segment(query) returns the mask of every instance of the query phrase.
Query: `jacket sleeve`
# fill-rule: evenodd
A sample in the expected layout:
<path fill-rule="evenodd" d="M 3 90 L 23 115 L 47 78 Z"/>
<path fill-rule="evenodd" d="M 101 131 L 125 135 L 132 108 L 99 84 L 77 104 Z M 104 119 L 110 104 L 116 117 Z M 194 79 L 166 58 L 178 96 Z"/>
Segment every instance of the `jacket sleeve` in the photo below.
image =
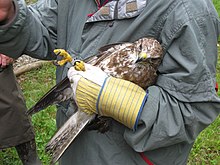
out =
<path fill-rule="evenodd" d="M 24 0 L 13 0 L 14 3 L 16 14 L 13 20 L 8 24 L 0 26 L 0 52 L 14 58 L 17 58 L 23 54 L 27 54 L 35 58 L 44 59 L 54 59 L 56 58 L 52 52 L 55 47 L 56 43 L 56 31 L 57 9 L 57 4 L 56 0 L 40 0 L 36 3 L 32 5 L 28 6 L 26 5 Z"/>
<path fill-rule="evenodd" d="M 127 142 L 134 150 L 138 152 L 142 152 L 152 150 L 159 148 L 173 145 L 178 143 L 185 142 L 192 144 L 200 132 L 215 120 L 218 115 L 220 111 L 220 102 L 202 102 L 188 103 L 182 102 L 170 95 L 165 91 L 161 88 L 156 86 L 149 87 L 149 95 L 147 103 L 145 104 L 145 108 L 141 116 L 140 123 L 137 130 L 134 132 L 128 129 L 125 131 L 124 136 Z"/>
<path fill-rule="evenodd" d="M 219 30 L 219 20 L 213 17 L 204 19 L 204 17 L 195 18 L 190 20 L 177 29 L 174 24 L 169 24 L 176 28 L 175 36 L 168 32 L 169 29 L 173 30 L 172 27 L 166 29 L 166 25 L 164 31 L 170 40 L 163 39 L 164 44 L 167 40 L 166 52 L 162 63 L 159 69 L 160 74 L 156 85 L 148 88 L 149 92 L 149 95 L 140 118 L 140 123 L 137 130 L 134 132 L 128 129 L 124 132 L 124 137 L 128 144 L 138 152 L 142 152 L 152 150 L 177 144 L 183 142 L 190 144 L 194 144 L 193 143 L 200 132 L 216 119 L 220 112 L 220 99 L 217 95 L 214 89 L 215 87 L 216 65 L 217 59 L 217 42 Z"/>

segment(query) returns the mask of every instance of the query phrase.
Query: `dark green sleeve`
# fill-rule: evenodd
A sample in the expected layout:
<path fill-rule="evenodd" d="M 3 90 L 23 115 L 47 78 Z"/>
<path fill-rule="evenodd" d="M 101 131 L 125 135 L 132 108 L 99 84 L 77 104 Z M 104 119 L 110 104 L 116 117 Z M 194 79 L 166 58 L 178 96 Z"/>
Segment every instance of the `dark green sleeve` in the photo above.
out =
<path fill-rule="evenodd" d="M 11 57 L 16 58 L 23 54 L 27 54 L 35 58 L 44 59 L 56 59 L 52 52 L 56 44 L 56 29 L 57 11 L 56 13 L 57 7 L 57 2 L 54 0 L 40 0 L 35 4 L 28 6 L 25 4 L 24 0 L 14 0 L 15 7 L 16 11 L 16 15 L 13 21 L 6 25 L 0 26 L 0 52 L 5 54 Z"/>

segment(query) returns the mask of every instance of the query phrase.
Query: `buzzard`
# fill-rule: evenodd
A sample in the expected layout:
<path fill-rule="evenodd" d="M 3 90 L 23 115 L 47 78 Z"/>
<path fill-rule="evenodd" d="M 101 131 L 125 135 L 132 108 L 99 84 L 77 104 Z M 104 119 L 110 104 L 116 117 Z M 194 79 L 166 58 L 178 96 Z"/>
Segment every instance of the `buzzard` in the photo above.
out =
<path fill-rule="evenodd" d="M 119 43 L 107 45 L 99 49 L 98 55 L 93 56 L 84 60 L 84 62 L 91 64 L 100 68 L 106 73 L 111 76 L 122 79 L 130 81 L 138 85 L 144 89 L 146 89 L 155 83 L 157 79 L 157 71 L 158 67 L 161 62 L 163 55 L 162 48 L 160 44 L 156 39 L 152 38 L 142 38 L 132 43 Z M 96 115 L 90 115 L 79 110 L 68 119 L 68 120 L 58 131 L 46 146 L 47 151 L 52 154 L 52 163 L 56 162 L 70 144 L 81 131 L 85 126 L 92 122 L 96 121 Z M 27 113 L 31 115 L 40 111 L 40 110 L 44 109 L 50 105 L 62 102 L 72 98 L 73 94 L 71 86 L 68 78 L 66 77 L 59 83 L 55 86 L 38 101 Z M 83 66 L 83 62 L 77 60 L 71 61 L 71 58 L 68 59 L 69 55 L 65 50 L 58 49 L 54 51 L 57 54 L 65 57 L 64 61 L 59 61 L 58 64 L 63 64 L 67 61 L 72 63 L 72 65 L 79 69 L 84 70 Z M 104 119 L 103 121 L 105 122 L 108 120 Z M 74 104 L 74 101 L 71 102 Z"/>

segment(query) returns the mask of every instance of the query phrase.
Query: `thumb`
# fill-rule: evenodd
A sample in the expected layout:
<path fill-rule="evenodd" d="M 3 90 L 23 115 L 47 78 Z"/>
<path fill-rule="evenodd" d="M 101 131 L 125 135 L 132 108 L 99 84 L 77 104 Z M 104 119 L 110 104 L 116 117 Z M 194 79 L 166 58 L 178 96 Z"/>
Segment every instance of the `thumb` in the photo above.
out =
<path fill-rule="evenodd" d="M 70 78 L 73 77 L 75 75 L 82 75 L 80 74 L 84 71 L 79 71 L 77 70 L 73 67 L 71 67 L 68 71 L 67 75 L 69 79 Z"/>

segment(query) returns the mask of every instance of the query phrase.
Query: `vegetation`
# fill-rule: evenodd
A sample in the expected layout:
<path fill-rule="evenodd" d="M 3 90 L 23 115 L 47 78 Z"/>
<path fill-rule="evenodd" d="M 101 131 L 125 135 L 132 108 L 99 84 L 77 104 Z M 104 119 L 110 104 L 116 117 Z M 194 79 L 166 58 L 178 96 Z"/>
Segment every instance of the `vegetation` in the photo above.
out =
<path fill-rule="evenodd" d="M 203 131 L 201 133 L 197 139 L 190 154 L 188 165 L 220 165 L 220 115 L 210 126 Z M 44 94 L 55 84 L 55 67 L 51 64 L 46 64 L 41 68 L 27 73 L 19 77 L 19 81 L 21 85 L 27 104 L 28 109 Z M 48 141 L 52 137 L 56 130 L 56 124 L 55 120 L 56 110 L 55 106 L 53 106 L 48 108 L 48 109 L 37 114 L 32 117 L 32 120 L 36 135 L 36 139 L 38 151 L 38 153 L 44 165 L 49 165 L 50 156 L 45 153 L 44 148 Z M 0 151 L 0 165 L 22 165 L 18 157 L 14 148 L 11 148 Z M 220 46 L 219 48 L 219 55 L 217 67 L 217 81 L 220 82 Z M 213 0 L 214 3 L 220 16 L 220 0 Z M 220 97 L 220 90 L 218 94 Z M 30 0 L 27 1 L 31 2 Z"/>
<path fill-rule="evenodd" d="M 25 96 L 26 100 L 26 104 L 28 108 L 29 108 L 35 104 L 51 87 L 55 85 L 55 66 L 51 64 L 47 64 L 42 67 L 42 68 L 35 70 L 29 72 L 19 77 L 18 80 L 22 88 L 24 96 Z M 36 141 L 37 145 L 38 153 L 44 165 L 49 165 L 50 159 L 49 155 L 46 154 L 44 149 L 46 144 L 51 138 L 54 134 L 56 130 L 55 120 L 56 110 L 55 106 L 51 106 L 46 110 L 39 113 L 40 114 L 33 115 L 32 120 L 36 136 Z M 0 153 L 0 165 L 19 165 L 23 164 L 20 161 L 14 148 L 9 148 L 11 149 L 6 149 L 1 152 Z"/>
<path fill-rule="evenodd" d="M 213 2 L 217 11 L 220 17 L 220 1 L 218 0 L 213 0 Z"/>

